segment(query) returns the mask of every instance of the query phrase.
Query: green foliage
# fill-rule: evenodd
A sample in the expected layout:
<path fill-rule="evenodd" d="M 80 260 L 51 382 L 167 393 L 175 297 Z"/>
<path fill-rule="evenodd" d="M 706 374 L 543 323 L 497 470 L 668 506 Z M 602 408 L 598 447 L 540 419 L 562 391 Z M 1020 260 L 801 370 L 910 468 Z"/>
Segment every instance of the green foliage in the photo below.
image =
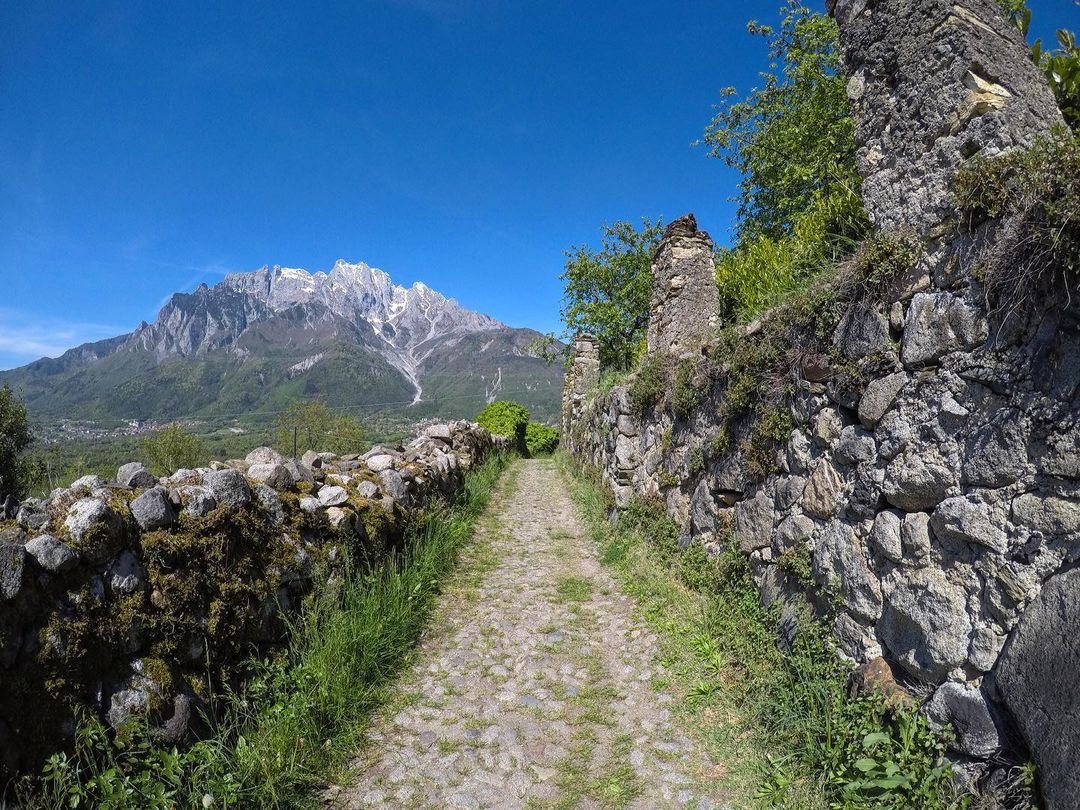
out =
<path fill-rule="evenodd" d="M 689 471 L 692 476 L 700 475 L 705 469 L 705 456 L 702 447 L 696 447 L 691 450 L 689 460 Z"/>
<path fill-rule="evenodd" d="M 810 587 L 815 586 L 812 574 L 812 557 L 808 546 L 801 543 L 782 551 L 777 559 L 777 563 L 781 570 L 805 586 Z"/>
<path fill-rule="evenodd" d="M 1066 121 L 1074 131 L 1080 130 L 1080 52 L 1074 32 L 1059 28 L 1056 33 L 1057 48 L 1046 50 L 1039 39 L 1032 44 L 1032 58 L 1045 75 Z M 1031 12 L 1026 6 L 1025 0 L 999 0 L 1005 13 L 1026 37 L 1030 28 Z"/>
<path fill-rule="evenodd" d="M 315 400 L 293 401 L 284 414 L 279 415 L 274 421 L 275 445 L 282 453 L 290 455 L 294 454 L 294 437 L 296 454 L 300 455 L 309 450 L 342 454 L 363 452 L 367 447 L 366 431 L 358 419 L 346 413 L 332 409 L 322 401 Z"/>
<path fill-rule="evenodd" d="M 636 373 L 631 380 L 627 393 L 629 406 L 633 413 L 643 415 L 663 398 L 667 383 L 665 363 L 662 356 L 658 354 L 647 354 L 642 357 Z"/>
<path fill-rule="evenodd" d="M 698 364 L 692 359 L 687 358 L 680 361 L 676 367 L 672 392 L 672 410 L 679 417 L 685 419 L 693 415 L 694 411 L 702 404 L 708 392 L 709 381 L 707 375 L 703 373 Z"/>
<path fill-rule="evenodd" d="M 540 336 L 529 343 L 525 348 L 528 353 L 543 360 L 548 366 L 553 365 L 557 362 L 561 362 L 565 366 L 572 358 L 571 346 L 560 344 L 553 333 L 548 333 Z"/>
<path fill-rule="evenodd" d="M 74 752 L 52 756 L 38 781 L 22 784 L 21 806 L 32 808 L 76 807 L 133 810 L 182 807 L 259 808 L 305 806 L 328 773 L 356 751 L 365 720 L 384 700 L 386 684 L 400 669 L 426 623 L 445 574 L 452 568 L 507 461 L 502 455 L 467 473 L 464 492 L 454 505 L 433 508 L 411 527 L 402 552 L 384 563 L 324 588 L 292 627 L 288 653 L 281 658 L 250 661 L 251 675 L 239 692 L 222 695 L 214 713 L 218 720 L 207 736 L 185 751 L 161 748 L 147 730 L 137 725 L 111 737 L 95 718 L 81 718 Z"/>
<path fill-rule="evenodd" d="M 658 472 L 658 483 L 661 488 L 672 488 L 680 486 L 680 480 L 677 474 L 669 470 L 663 469 Z"/>
<path fill-rule="evenodd" d="M 585 332 L 592 334 L 599 341 L 602 366 L 629 369 L 641 351 L 648 320 L 652 287 L 651 261 L 663 230 L 661 222 L 653 223 L 646 219 L 639 230 L 626 221 L 602 226 L 602 245 L 599 251 L 583 245 L 567 250 L 567 261 L 561 278 L 564 282 L 564 296 L 561 315 L 570 333 Z"/>
<path fill-rule="evenodd" d="M 853 126 L 838 59 L 837 30 L 834 21 L 790 0 L 781 8 L 782 20 L 779 30 L 751 21 L 749 31 L 767 40 L 772 69 L 762 75 L 763 85 L 736 102 L 734 88 L 725 89 L 725 100 L 704 134 L 711 151 L 742 174 L 737 244 L 717 252 L 717 275 L 723 320 L 749 320 L 783 300 L 810 277 L 851 253 L 858 239 L 870 230 L 859 193 L 860 181 L 855 167 Z"/>
<path fill-rule="evenodd" d="M 1075 280 L 1080 269 L 1080 187 L 1075 180 L 1080 174 L 1080 137 L 1063 131 L 1040 140 L 1028 151 L 1015 150 L 993 158 L 972 161 L 956 174 L 954 189 L 962 214 L 971 226 L 988 217 L 1003 219 L 1003 230 L 990 252 L 980 257 L 977 272 L 985 285 L 992 310 L 1010 312 L 1041 299 L 1056 281 L 1067 287 Z"/>
<path fill-rule="evenodd" d="M 526 448 L 529 456 L 546 455 L 554 452 L 559 444 L 560 433 L 557 428 L 540 423 L 530 421 L 527 426 L 526 433 Z"/>
<path fill-rule="evenodd" d="M 760 479 L 775 471 L 776 465 L 775 455 L 778 447 L 789 438 L 794 427 L 790 413 L 784 401 L 769 407 L 760 409 L 753 423 L 749 437 L 742 445 L 746 469 L 752 478 Z"/>
<path fill-rule="evenodd" d="M 847 100 L 845 79 L 839 69 L 836 23 L 824 14 L 815 14 L 794 0 L 789 0 L 781 8 L 782 21 L 779 30 L 750 21 L 748 31 L 767 40 L 771 70 L 761 75 L 762 85 L 740 100 L 734 101 L 735 88 L 724 89 L 724 99 L 703 136 L 712 153 L 742 174 L 738 234 L 740 242 L 745 244 L 762 235 L 775 239 L 792 234 L 795 221 L 818 206 L 834 219 L 824 229 L 841 235 L 862 218 L 855 215 L 860 183 L 854 161 L 854 131 Z M 847 202 L 837 205 L 825 202 L 834 196 Z"/>
<path fill-rule="evenodd" d="M 6 383 L 0 390 L 0 498 L 8 494 L 21 495 L 25 485 L 24 477 L 20 473 L 19 455 L 34 441 L 29 425 L 26 408 Z"/>
<path fill-rule="evenodd" d="M 169 424 L 142 442 L 141 450 L 153 472 L 159 475 L 169 475 L 180 469 L 192 469 L 205 464 L 208 459 L 205 447 L 200 439 L 188 431 L 182 424 L 177 422 Z"/>
<path fill-rule="evenodd" d="M 527 453 L 527 434 L 530 417 L 529 412 L 521 405 L 512 401 L 500 400 L 489 404 L 476 416 L 476 421 L 493 434 L 510 438 L 515 450 L 521 453 Z"/>
<path fill-rule="evenodd" d="M 667 559 L 678 553 L 678 538 L 679 530 L 677 525 L 666 512 L 663 501 L 656 497 L 645 497 L 637 496 L 632 498 L 627 506 L 619 515 L 619 526 L 621 530 L 636 533 Z"/>
<path fill-rule="evenodd" d="M 854 188 L 845 186 L 815 197 L 791 223 L 790 233 L 777 236 L 762 234 L 744 238 L 735 248 L 717 251 L 716 269 L 722 319 L 748 321 L 783 301 L 816 274 L 833 267 L 856 247 L 858 237 L 869 231 L 869 225 L 862 210 L 860 198 Z"/>
<path fill-rule="evenodd" d="M 915 238 L 900 234 L 873 233 L 864 238 L 856 250 L 852 260 L 853 281 L 863 286 L 866 292 L 874 294 L 881 298 L 891 298 L 885 291 L 913 269 L 921 253 L 920 246 Z"/>

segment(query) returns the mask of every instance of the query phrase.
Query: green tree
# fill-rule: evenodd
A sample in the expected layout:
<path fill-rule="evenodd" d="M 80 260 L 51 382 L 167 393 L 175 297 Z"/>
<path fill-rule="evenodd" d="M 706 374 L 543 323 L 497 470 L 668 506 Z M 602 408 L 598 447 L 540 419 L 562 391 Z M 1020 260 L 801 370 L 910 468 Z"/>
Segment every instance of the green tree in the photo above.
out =
<path fill-rule="evenodd" d="M 847 204 L 833 207 L 834 221 L 829 228 L 837 233 L 860 231 L 866 222 L 858 193 L 861 183 L 855 166 L 854 130 L 846 93 L 846 82 L 839 68 L 838 29 L 832 18 L 814 13 L 795 0 L 789 0 L 781 9 L 782 20 L 779 29 L 752 21 L 748 25 L 749 33 L 763 37 L 768 45 L 771 69 L 761 74 L 762 85 L 740 100 L 735 88 L 724 88 L 722 101 L 702 138 L 713 154 L 741 173 L 738 236 L 741 242 L 763 235 L 776 239 L 790 234 L 800 216 L 821 205 L 822 199 L 839 198 Z"/>
<path fill-rule="evenodd" d="M 530 418 L 530 414 L 524 406 L 512 401 L 500 400 L 488 404 L 476 417 L 477 422 L 493 434 L 511 438 L 514 449 L 523 454 L 527 454 L 526 434 Z"/>
<path fill-rule="evenodd" d="M 33 439 L 25 406 L 6 383 L 0 390 L 0 502 L 7 495 L 22 496 L 25 483 L 20 473 L 21 469 L 20 454 L 32 443 Z"/>
<path fill-rule="evenodd" d="M 741 173 L 736 245 L 717 251 L 717 279 L 721 297 L 721 316 L 725 319 L 749 319 L 777 304 L 808 277 L 850 254 L 870 227 L 859 194 L 861 183 L 855 164 L 854 129 L 839 64 L 837 27 L 834 21 L 790 0 L 782 8 L 779 29 L 750 21 L 747 29 L 767 42 L 771 69 L 761 74 L 762 85 L 741 98 L 729 87 L 702 139 L 714 155 Z"/>
<path fill-rule="evenodd" d="M 152 471 L 158 474 L 170 475 L 180 469 L 188 469 L 197 467 L 205 463 L 207 459 L 206 449 L 201 440 L 190 432 L 179 422 L 170 424 L 143 440 L 142 451 Z"/>
<path fill-rule="evenodd" d="M 294 437 L 296 444 L 296 451 L 299 455 L 308 450 L 341 454 L 364 452 L 367 448 L 366 431 L 360 421 L 347 413 L 333 410 L 323 402 L 316 400 L 308 400 L 295 402 L 275 420 L 275 444 L 280 451 L 291 455 L 294 450 Z"/>
<path fill-rule="evenodd" d="M 562 278 L 565 288 L 561 315 L 570 333 L 588 332 L 599 340 L 602 364 L 607 367 L 629 368 L 641 351 L 648 321 L 652 286 L 651 262 L 663 230 L 662 223 L 644 219 L 639 230 L 626 221 L 602 226 L 602 245 L 599 252 L 583 245 L 567 250 L 567 260 Z"/>

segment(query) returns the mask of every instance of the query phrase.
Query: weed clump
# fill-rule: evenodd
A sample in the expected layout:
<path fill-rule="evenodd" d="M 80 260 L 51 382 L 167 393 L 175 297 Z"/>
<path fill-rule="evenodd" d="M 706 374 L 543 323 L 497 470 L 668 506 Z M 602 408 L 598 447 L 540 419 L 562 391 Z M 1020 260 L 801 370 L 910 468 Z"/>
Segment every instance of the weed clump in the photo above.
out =
<path fill-rule="evenodd" d="M 634 413 L 644 415 L 662 399 L 667 384 L 665 363 L 662 356 L 658 354 L 646 354 L 642 359 L 636 374 L 631 381 L 627 393 L 629 406 Z"/>
<path fill-rule="evenodd" d="M 986 219 L 1000 219 L 992 245 L 979 256 L 975 273 L 985 286 L 989 312 L 1002 316 L 1026 310 L 1057 287 L 1070 293 L 1080 271 L 1080 136 L 1059 130 L 1051 136 L 1038 140 L 1030 150 L 1016 150 L 989 159 L 975 160 L 956 174 L 954 192 L 964 225 L 973 230 Z"/>
<path fill-rule="evenodd" d="M 708 391 L 709 380 L 707 375 L 693 359 L 687 358 L 680 361 L 676 367 L 672 390 L 672 409 L 675 415 L 683 419 L 688 419 L 704 401 Z"/>

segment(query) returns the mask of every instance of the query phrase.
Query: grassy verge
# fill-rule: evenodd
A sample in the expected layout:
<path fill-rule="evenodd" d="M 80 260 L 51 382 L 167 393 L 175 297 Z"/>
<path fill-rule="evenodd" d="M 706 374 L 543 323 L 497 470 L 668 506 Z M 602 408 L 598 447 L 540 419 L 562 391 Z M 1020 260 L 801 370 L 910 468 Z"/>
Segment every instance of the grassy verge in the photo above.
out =
<path fill-rule="evenodd" d="M 231 808 L 315 806 L 314 789 L 357 748 L 367 720 L 389 695 L 388 687 L 405 664 L 430 615 L 445 576 L 453 567 L 509 460 L 501 455 L 466 475 L 465 490 L 453 504 L 433 507 L 414 522 L 405 551 L 368 575 L 326 585 L 292 629 L 290 649 L 274 661 L 252 661 L 252 675 L 241 693 L 222 697 L 222 719 L 209 736 L 184 751 L 159 747 L 149 733 L 134 728 L 113 740 L 93 719 L 81 722 L 74 754 L 53 756 L 31 794 L 21 797 L 20 806 L 130 808 Z"/>
<path fill-rule="evenodd" d="M 673 674 L 674 683 L 662 685 L 683 696 L 678 707 L 724 769 L 717 777 L 741 806 L 800 808 L 958 808 L 970 806 L 970 797 L 956 796 L 948 766 L 943 761 L 944 743 L 913 708 L 891 709 L 874 696 L 850 696 L 847 686 L 848 669 L 836 655 L 827 629 L 806 615 L 795 619 L 794 639 L 785 651 L 778 646 L 778 611 L 762 609 L 746 558 L 735 549 L 711 561 L 699 547 L 681 553 L 676 544 L 677 528 L 656 504 L 635 501 L 613 524 L 608 517 L 612 504 L 605 488 L 579 472 L 564 454 L 558 460 L 605 563 L 612 569 L 626 591 L 637 599 L 641 614 L 663 639 L 664 663 Z"/>

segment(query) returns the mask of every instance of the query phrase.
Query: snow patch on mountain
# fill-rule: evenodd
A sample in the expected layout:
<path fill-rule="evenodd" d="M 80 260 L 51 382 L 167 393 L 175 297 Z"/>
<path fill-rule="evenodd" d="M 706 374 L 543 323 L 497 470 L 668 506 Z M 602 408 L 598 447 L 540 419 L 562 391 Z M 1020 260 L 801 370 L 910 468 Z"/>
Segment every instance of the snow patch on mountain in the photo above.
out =
<path fill-rule="evenodd" d="M 504 329 L 504 325 L 491 317 L 468 310 L 421 282 L 406 287 L 395 284 L 388 274 L 363 262 L 353 264 L 339 259 L 328 273 L 276 266 L 266 266 L 253 272 L 229 274 L 218 286 L 254 297 L 272 312 L 279 312 L 300 304 L 319 303 L 340 317 L 355 323 L 362 321 L 370 325 L 381 342 L 380 353 L 409 379 L 416 390 L 414 402 L 421 401 L 423 390 L 419 379 L 421 365 L 432 350 L 435 340 L 455 335 Z"/>

